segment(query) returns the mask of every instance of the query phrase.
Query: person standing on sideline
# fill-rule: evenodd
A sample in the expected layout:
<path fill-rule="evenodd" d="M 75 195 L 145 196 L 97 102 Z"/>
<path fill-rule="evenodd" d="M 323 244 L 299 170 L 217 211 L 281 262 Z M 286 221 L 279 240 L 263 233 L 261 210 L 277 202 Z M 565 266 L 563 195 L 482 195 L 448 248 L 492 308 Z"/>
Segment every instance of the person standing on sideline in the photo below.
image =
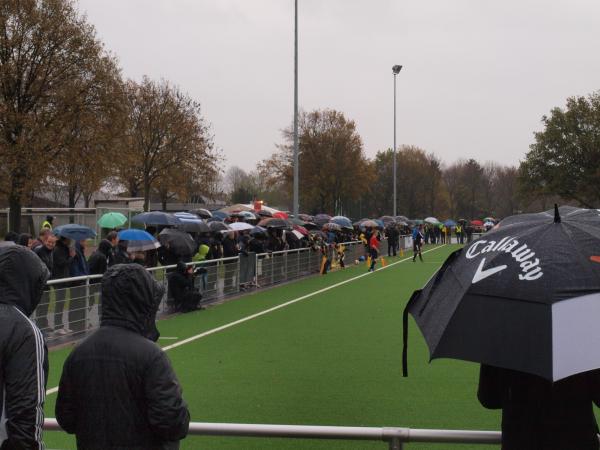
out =
<path fill-rule="evenodd" d="M 422 253 L 421 248 L 422 250 L 423 239 L 424 239 L 422 231 L 423 226 L 419 224 L 419 226 L 414 228 L 412 233 L 413 245 L 413 257 L 412 261 L 415 262 L 418 255 L 422 263 L 423 262 Z"/>
<path fill-rule="evenodd" d="M 41 234 L 42 245 L 35 248 L 34 252 L 40 259 L 44 263 L 50 274 L 53 272 L 53 251 L 56 241 L 56 237 L 47 229 L 47 233 Z M 51 288 L 46 286 L 41 300 L 36 309 L 35 313 L 37 325 L 42 331 L 47 332 L 52 331 L 49 325 L 48 316 L 48 312 L 50 300 Z"/>
<path fill-rule="evenodd" d="M 388 257 L 397 256 L 397 246 L 398 242 L 399 234 L 398 230 L 395 224 L 393 224 L 386 229 L 387 236 L 388 240 Z"/>
<path fill-rule="evenodd" d="M 113 247 L 111 243 L 108 239 L 103 239 L 99 244 L 97 250 L 93 252 L 88 261 L 89 271 L 90 275 L 100 275 L 105 273 L 108 268 L 111 264 L 113 258 Z"/>
<path fill-rule="evenodd" d="M 373 231 L 370 237 L 369 242 L 369 255 L 371 259 L 371 263 L 368 272 L 374 272 L 379 250 L 378 246 L 380 241 L 377 231 Z"/>
<path fill-rule="evenodd" d="M 596 450 L 600 448 L 598 437 L 598 428 L 593 409 L 593 403 L 600 408 L 600 370 L 595 370 L 571 376 L 554 383 L 538 376 L 517 371 L 481 364 L 477 396 L 483 407 L 490 409 L 502 409 L 502 450 Z"/>
<path fill-rule="evenodd" d="M 16 449 L 43 450 L 42 431 L 44 416 L 43 410 L 48 369 L 47 351 L 42 333 L 29 317 L 33 312 L 40 301 L 49 273 L 47 269 L 38 257 L 28 248 L 16 245 L 5 245 L 0 248 L 0 354 L 1 358 L 0 375 L 0 409 L 1 413 L 0 428 L 0 448 L 9 450 Z"/>
<path fill-rule="evenodd" d="M 71 283 L 68 319 L 71 330 L 75 332 L 84 332 L 87 328 L 87 323 L 86 319 L 88 303 L 88 299 L 86 296 L 86 280 L 76 281 Z M 75 241 L 75 257 L 71 260 L 69 269 L 71 277 L 80 277 L 90 275 L 89 268 L 85 255 L 87 244 L 86 240 Z"/>
<path fill-rule="evenodd" d="M 464 245 L 463 235 L 463 231 L 462 226 L 460 223 L 456 225 L 455 231 L 458 243 L 462 245 L 463 243 Z"/>
<path fill-rule="evenodd" d="M 110 231 L 106 236 L 106 240 L 110 242 L 111 246 L 107 263 L 108 263 L 108 267 L 110 267 L 115 264 L 116 264 L 116 258 L 115 254 L 117 246 L 119 241 L 118 237 L 118 233 L 115 231 Z"/>
<path fill-rule="evenodd" d="M 53 227 L 53 223 L 54 217 L 50 215 L 48 215 L 41 225 L 41 229 L 47 229 L 51 231 L 52 231 Z"/>
<path fill-rule="evenodd" d="M 76 254 L 74 247 L 71 246 L 71 241 L 61 236 L 56 242 L 52 255 L 53 263 L 52 279 L 62 279 L 70 277 L 69 267 Z M 66 291 L 70 284 L 64 283 L 55 285 L 54 330 L 58 335 L 70 334 L 71 330 L 63 325 L 63 312 L 66 301 Z"/>
<path fill-rule="evenodd" d="M 76 346 L 65 361 L 60 381 L 55 410 L 58 423 L 67 433 L 75 434 L 78 449 L 136 450 L 178 449 L 180 440 L 187 435 L 190 417 L 187 406 L 182 397 L 182 390 L 168 358 L 163 350 L 155 343 L 159 336 L 155 326 L 155 318 L 164 289 L 143 267 L 136 264 L 118 264 L 108 269 L 102 280 L 102 296 L 103 302 L 100 328 Z"/>

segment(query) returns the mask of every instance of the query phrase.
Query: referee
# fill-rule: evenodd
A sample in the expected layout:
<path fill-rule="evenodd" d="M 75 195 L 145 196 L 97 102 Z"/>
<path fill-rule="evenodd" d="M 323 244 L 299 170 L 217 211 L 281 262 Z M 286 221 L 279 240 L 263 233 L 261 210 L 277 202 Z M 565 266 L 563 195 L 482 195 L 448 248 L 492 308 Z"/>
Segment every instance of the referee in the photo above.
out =
<path fill-rule="evenodd" d="M 423 225 L 419 225 L 419 226 L 414 228 L 412 233 L 413 245 L 413 257 L 412 261 L 414 262 L 416 261 L 417 253 L 422 263 L 423 261 L 421 250 L 423 242 L 423 235 L 422 231 Z"/>

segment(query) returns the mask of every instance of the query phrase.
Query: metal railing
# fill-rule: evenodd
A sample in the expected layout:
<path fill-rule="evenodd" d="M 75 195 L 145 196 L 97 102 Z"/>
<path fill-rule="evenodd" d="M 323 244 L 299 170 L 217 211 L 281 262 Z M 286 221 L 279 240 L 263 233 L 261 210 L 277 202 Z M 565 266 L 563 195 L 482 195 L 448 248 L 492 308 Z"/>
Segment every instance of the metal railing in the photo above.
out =
<path fill-rule="evenodd" d="M 417 443 L 478 444 L 501 444 L 501 432 L 493 431 L 416 429 L 401 427 L 353 427 L 331 426 L 280 425 L 217 423 L 190 422 L 188 436 L 216 436 L 239 437 L 283 438 L 306 439 L 349 440 L 381 441 L 386 442 L 390 450 L 402 450 L 404 443 Z M 62 431 L 56 420 L 52 418 L 46 418 L 43 428 L 48 431 Z"/>
<path fill-rule="evenodd" d="M 197 275 L 194 280 L 196 289 L 202 296 L 202 304 L 209 304 L 237 294 L 249 288 L 261 288 L 317 274 L 321 271 L 323 254 L 320 249 L 302 248 L 290 250 L 258 254 L 254 253 L 227 258 L 188 263 L 205 269 L 204 273 Z M 39 327 L 45 334 L 50 345 L 81 337 L 88 331 L 96 328 L 100 325 L 101 309 L 101 275 L 91 275 L 78 277 L 50 280 L 40 302 L 33 316 Z M 169 273 L 176 269 L 175 265 L 154 267 L 147 269 L 159 283 L 163 284 L 165 293 L 159 307 L 159 316 L 169 313 L 173 309 L 168 287 Z M 361 256 L 365 255 L 366 247 L 360 240 L 342 244 L 345 248 L 345 265 L 352 265 Z M 398 244 L 403 248 L 409 248 L 412 244 L 410 237 L 402 236 Z M 383 239 L 380 243 L 380 255 L 387 255 L 387 241 Z M 334 252 L 333 270 L 341 266 L 340 258 Z"/>

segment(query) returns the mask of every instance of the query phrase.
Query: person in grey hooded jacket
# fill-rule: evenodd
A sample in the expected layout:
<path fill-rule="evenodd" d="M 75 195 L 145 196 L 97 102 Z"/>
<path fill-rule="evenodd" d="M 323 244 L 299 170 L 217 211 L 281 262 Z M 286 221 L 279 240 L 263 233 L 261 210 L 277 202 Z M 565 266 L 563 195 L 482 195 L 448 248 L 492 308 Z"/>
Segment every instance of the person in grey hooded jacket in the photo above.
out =
<path fill-rule="evenodd" d="M 49 272 L 40 259 L 28 248 L 16 245 L 1 245 L 0 250 L 0 450 L 42 450 L 44 446 L 42 440 L 42 430 L 44 419 L 43 407 L 48 369 L 47 351 L 42 333 L 29 317 L 33 312 L 40 301 Z"/>

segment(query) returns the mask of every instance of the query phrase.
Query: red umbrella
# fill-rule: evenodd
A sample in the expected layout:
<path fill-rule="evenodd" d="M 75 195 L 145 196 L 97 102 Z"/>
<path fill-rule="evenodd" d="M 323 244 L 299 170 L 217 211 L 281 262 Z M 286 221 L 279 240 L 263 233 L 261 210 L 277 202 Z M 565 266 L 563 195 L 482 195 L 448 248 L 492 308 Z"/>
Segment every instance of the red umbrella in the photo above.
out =
<path fill-rule="evenodd" d="M 483 222 L 480 220 L 472 220 L 471 223 L 471 225 L 480 227 L 483 226 Z"/>
<path fill-rule="evenodd" d="M 272 217 L 276 218 L 287 219 L 289 218 L 288 214 L 287 214 L 284 212 L 280 211 L 273 214 Z"/>
<path fill-rule="evenodd" d="M 308 230 L 304 227 L 299 225 L 295 225 L 294 224 L 293 229 L 299 232 L 305 236 L 306 236 L 309 234 Z"/>

